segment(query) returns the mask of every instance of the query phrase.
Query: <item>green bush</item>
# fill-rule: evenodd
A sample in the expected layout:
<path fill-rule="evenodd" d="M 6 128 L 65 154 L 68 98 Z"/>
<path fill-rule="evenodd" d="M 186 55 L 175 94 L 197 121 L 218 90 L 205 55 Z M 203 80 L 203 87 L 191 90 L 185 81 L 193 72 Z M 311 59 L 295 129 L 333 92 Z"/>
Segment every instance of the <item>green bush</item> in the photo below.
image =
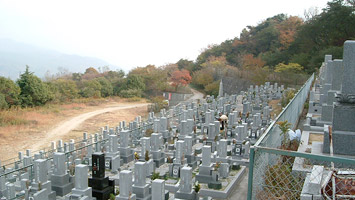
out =
<path fill-rule="evenodd" d="M 20 104 L 20 100 L 19 96 L 21 92 L 21 89 L 10 79 L 4 77 L 0 77 L 0 95 L 1 93 L 4 97 L 5 102 L 6 101 L 7 106 L 19 105 Z"/>
<path fill-rule="evenodd" d="M 77 98 L 78 96 L 79 91 L 76 84 L 73 80 L 69 80 L 59 79 L 55 81 L 54 80 L 53 84 L 56 90 L 55 93 L 55 97 L 61 102 L 63 102 L 71 100 Z"/>
<path fill-rule="evenodd" d="M 5 95 L 4 95 L 0 93 L 0 109 L 7 109 L 8 107 L 8 105 L 5 99 Z"/>
<path fill-rule="evenodd" d="M 159 179 L 159 172 L 153 172 L 152 177 L 151 175 L 151 180 Z"/>
<path fill-rule="evenodd" d="M 210 95 L 214 95 L 215 97 L 217 96 L 219 91 L 219 87 L 220 81 L 216 81 L 214 82 L 213 82 L 209 84 L 206 86 L 205 87 L 205 92 Z"/>
<path fill-rule="evenodd" d="M 119 94 L 119 96 L 126 98 L 139 97 L 143 96 L 142 95 L 142 91 L 139 89 L 128 89 L 126 90 L 122 90 Z"/>
<path fill-rule="evenodd" d="M 81 96 L 88 98 L 89 97 L 101 97 L 101 89 L 102 87 L 100 83 L 96 80 L 89 80 L 84 82 L 84 86 L 80 92 Z"/>
<path fill-rule="evenodd" d="M 106 78 L 102 77 L 95 79 L 100 83 L 101 87 L 101 96 L 103 97 L 107 97 L 113 95 L 113 88 L 111 83 Z"/>

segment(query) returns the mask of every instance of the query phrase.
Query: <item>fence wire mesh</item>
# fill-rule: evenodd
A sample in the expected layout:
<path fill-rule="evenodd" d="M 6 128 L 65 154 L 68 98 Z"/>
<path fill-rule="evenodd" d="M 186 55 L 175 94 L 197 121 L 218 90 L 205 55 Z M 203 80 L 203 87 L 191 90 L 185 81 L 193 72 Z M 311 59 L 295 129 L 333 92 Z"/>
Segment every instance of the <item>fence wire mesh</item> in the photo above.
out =
<path fill-rule="evenodd" d="M 280 129 L 276 123 L 287 120 L 291 124 L 291 128 L 295 129 L 297 125 L 314 78 L 314 73 L 269 127 L 266 132 L 256 143 L 250 154 L 250 159 L 248 199 L 280 199 L 284 200 L 293 199 L 311 200 L 320 199 L 355 199 L 355 159 L 336 156 L 317 155 L 309 153 L 303 153 L 295 151 L 282 150 L 283 138 Z M 296 143 L 296 150 L 299 143 Z"/>
<path fill-rule="evenodd" d="M 333 199 L 333 191 L 335 191 L 335 199 L 355 199 L 355 188 L 354 173 L 355 163 L 351 159 L 343 158 L 336 159 L 331 157 L 300 153 L 293 152 L 289 152 L 282 150 L 273 149 L 270 153 L 268 148 L 260 148 L 255 151 L 255 156 L 253 180 L 253 192 L 252 199 Z"/>

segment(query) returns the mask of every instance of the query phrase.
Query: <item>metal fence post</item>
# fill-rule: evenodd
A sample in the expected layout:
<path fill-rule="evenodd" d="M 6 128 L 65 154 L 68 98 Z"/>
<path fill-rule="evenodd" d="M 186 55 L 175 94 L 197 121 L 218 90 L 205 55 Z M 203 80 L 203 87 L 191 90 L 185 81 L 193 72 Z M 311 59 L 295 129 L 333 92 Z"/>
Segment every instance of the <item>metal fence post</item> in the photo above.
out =
<path fill-rule="evenodd" d="M 252 195 L 253 179 L 253 174 L 254 162 L 255 152 L 255 148 L 253 145 L 250 149 L 249 166 L 248 184 L 248 187 L 247 200 L 251 200 L 252 199 Z"/>

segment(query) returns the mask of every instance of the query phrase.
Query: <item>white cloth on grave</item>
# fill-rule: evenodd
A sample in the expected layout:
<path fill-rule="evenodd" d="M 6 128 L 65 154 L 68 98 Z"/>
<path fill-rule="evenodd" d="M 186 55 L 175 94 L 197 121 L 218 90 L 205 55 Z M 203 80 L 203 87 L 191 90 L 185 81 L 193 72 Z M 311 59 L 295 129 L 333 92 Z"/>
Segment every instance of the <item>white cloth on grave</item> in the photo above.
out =
<path fill-rule="evenodd" d="M 301 138 L 301 132 L 298 128 L 295 132 L 293 130 L 289 129 L 288 132 L 289 138 L 292 142 L 292 140 L 298 140 L 298 142 Z"/>

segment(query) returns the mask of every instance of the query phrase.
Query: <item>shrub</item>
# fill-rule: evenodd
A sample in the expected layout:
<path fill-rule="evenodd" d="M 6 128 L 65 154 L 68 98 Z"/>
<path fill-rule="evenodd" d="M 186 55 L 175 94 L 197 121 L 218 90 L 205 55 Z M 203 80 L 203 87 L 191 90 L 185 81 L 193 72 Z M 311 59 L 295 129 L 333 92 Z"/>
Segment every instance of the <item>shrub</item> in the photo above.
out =
<path fill-rule="evenodd" d="M 139 97 L 143 96 L 142 95 L 142 91 L 139 89 L 128 89 L 126 90 L 122 90 L 119 94 L 119 96 L 126 98 Z"/>
<path fill-rule="evenodd" d="M 18 105 L 20 104 L 20 100 L 19 96 L 21 91 L 19 87 L 10 79 L 8 79 L 4 77 L 0 77 L 0 94 L 2 94 L 6 103 L 8 107 L 10 107 L 14 105 Z"/>
<path fill-rule="evenodd" d="M 0 93 L 0 110 L 3 109 L 7 109 L 8 107 L 8 105 L 5 99 L 5 95 L 4 95 Z"/>
<path fill-rule="evenodd" d="M 89 80 L 84 82 L 84 87 L 80 92 L 81 96 L 88 98 L 89 97 L 101 97 L 101 89 L 102 87 L 100 83 L 96 80 Z"/>
<path fill-rule="evenodd" d="M 151 180 L 154 180 L 159 178 L 159 172 L 153 172 L 152 177 L 151 175 Z"/>

